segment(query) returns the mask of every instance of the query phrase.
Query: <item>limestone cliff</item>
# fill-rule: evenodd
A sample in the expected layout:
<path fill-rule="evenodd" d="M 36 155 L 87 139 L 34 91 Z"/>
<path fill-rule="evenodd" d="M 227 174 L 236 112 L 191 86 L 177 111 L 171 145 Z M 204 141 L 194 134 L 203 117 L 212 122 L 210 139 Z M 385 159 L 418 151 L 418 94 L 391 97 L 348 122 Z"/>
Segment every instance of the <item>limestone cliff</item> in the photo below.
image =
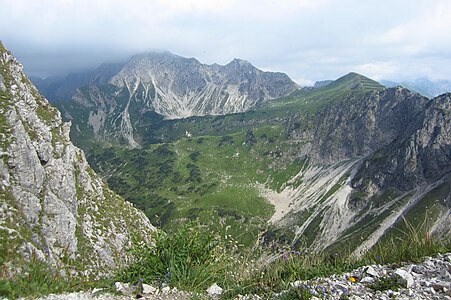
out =
<path fill-rule="evenodd" d="M 7 260 L 19 257 L 28 259 L 34 256 L 47 262 L 54 266 L 62 267 L 70 273 L 79 273 L 95 275 L 104 274 L 127 261 L 125 250 L 130 245 L 132 234 L 145 239 L 154 228 L 143 214 L 110 190 L 87 164 L 83 151 L 75 147 L 69 139 L 70 124 L 62 122 L 59 111 L 49 104 L 23 74 L 22 67 L 10 53 L 0 43 L 0 156 L 0 242 L 10 255 Z"/>

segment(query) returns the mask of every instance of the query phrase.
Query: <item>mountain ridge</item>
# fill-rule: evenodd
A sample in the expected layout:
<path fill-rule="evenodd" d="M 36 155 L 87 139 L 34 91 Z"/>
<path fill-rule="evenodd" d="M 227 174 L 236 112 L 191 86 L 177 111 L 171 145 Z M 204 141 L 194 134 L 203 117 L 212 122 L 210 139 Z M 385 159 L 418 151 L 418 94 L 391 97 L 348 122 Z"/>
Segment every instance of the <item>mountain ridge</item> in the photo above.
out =
<path fill-rule="evenodd" d="M 291 80 L 286 74 L 274 72 L 264 72 L 256 68 L 246 61 L 239 59 L 235 59 L 223 66 L 215 64 L 211 65 L 202 64 L 194 58 L 185 58 L 169 52 L 158 52 L 141 54 L 133 57 L 114 75 L 106 82 L 99 84 L 90 84 L 77 88 L 71 96 L 71 101 L 55 102 L 67 120 L 75 120 L 75 130 L 83 134 L 94 131 L 94 137 L 106 141 L 118 141 L 128 144 L 131 148 L 140 147 L 141 142 L 136 130 L 137 124 L 150 121 L 161 116 L 167 119 L 193 116 L 214 115 L 243 112 L 271 99 L 288 94 L 297 89 L 298 85 Z M 84 119 L 82 123 L 77 120 Z"/>

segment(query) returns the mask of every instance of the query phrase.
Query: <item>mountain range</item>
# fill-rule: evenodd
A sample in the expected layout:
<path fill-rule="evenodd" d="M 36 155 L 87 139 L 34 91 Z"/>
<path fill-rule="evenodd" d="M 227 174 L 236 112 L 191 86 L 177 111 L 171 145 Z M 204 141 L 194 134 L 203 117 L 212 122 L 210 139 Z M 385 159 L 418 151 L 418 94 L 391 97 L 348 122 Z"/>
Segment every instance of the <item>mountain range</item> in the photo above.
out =
<path fill-rule="evenodd" d="M 379 83 L 357 73 L 349 73 L 336 80 L 301 89 L 285 74 L 260 71 L 245 61 L 236 59 L 224 66 L 203 64 L 192 58 L 184 58 L 168 52 L 159 52 L 135 56 L 124 64 L 104 65 L 92 72 L 49 81 L 36 81 L 37 85 L 72 125 L 71 139 L 86 152 L 87 160 L 94 170 L 88 169 L 81 150 L 72 150 L 79 161 L 67 160 L 69 173 L 56 177 L 68 179 L 67 184 L 77 196 L 77 184 L 89 175 L 104 194 L 114 195 L 115 203 L 126 203 L 100 182 L 97 172 L 111 189 L 143 211 L 151 222 L 169 231 L 187 220 L 195 220 L 223 234 L 232 234 L 243 244 L 282 242 L 294 247 L 335 252 L 346 246 L 358 255 L 384 238 L 399 235 L 405 228 L 404 219 L 417 229 L 427 223 L 429 232 L 449 239 L 451 233 L 449 229 L 451 197 L 451 93 L 430 99 L 402 87 L 387 88 Z M 48 162 L 63 158 L 61 140 L 69 146 L 67 123 L 62 123 L 57 112 L 41 97 L 19 69 L 7 70 L 11 56 L 4 51 L 3 90 L 10 106 L 25 113 L 17 122 L 22 122 L 30 145 L 27 149 L 39 169 L 50 170 Z M 76 209 L 73 215 L 100 212 L 94 216 L 108 219 L 120 215 L 93 209 Z M 133 207 L 127 220 L 140 219 L 135 226 L 152 229 Z M 13 157 L 23 143 L 13 142 L 3 150 Z M 33 118 L 48 126 L 34 134 L 35 125 L 26 123 Z M 29 177 L 5 176 L 16 180 L 3 186 L 20 185 Z M 37 203 L 46 199 L 42 188 L 34 191 Z M 21 169 L 5 163 L 4 169 L 11 173 Z M 50 239 L 54 233 L 50 232 L 31 242 Z M 88 194 L 81 203 L 101 198 Z M 122 222 L 124 233 L 134 226 Z M 42 132 L 47 132 L 47 143 L 41 143 Z M 46 185 L 62 187 L 53 181 L 44 180 Z M 19 102 L 15 97 L 15 90 L 23 91 Z M 101 236 L 107 229 L 99 226 L 97 233 Z M 17 135 L 8 134 L 8 138 L 18 142 Z M 63 137 L 54 134 L 63 127 Z M 77 197 L 69 197 L 71 203 L 77 203 Z M 24 228 L 35 228 L 25 221 Z M 80 165 L 85 166 L 80 176 Z"/>
<path fill-rule="evenodd" d="M 120 137 L 132 147 L 137 147 L 140 141 L 135 141 L 135 124 L 145 122 L 155 113 L 166 119 L 182 118 L 191 116 L 214 115 L 243 112 L 268 100 L 284 96 L 297 89 L 298 85 L 283 73 L 264 72 L 254 67 L 247 61 L 236 59 L 224 66 L 202 64 L 194 58 L 184 58 L 168 52 L 153 52 L 133 57 L 123 65 L 103 65 L 90 74 L 86 74 L 69 76 L 55 87 L 56 83 L 46 85 L 38 79 L 37 84 L 57 105 L 77 107 L 78 114 L 84 114 L 83 118 L 88 118 L 88 126 L 93 128 L 96 136 Z M 67 119 L 79 120 L 80 116 L 72 118 L 68 114 Z M 84 130 L 85 125 L 77 124 L 80 130 Z M 62 109 L 67 112 L 72 109 Z"/>
<path fill-rule="evenodd" d="M 197 60 L 179 57 L 167 52 L 135 56 L 100 83 L 91 80 L 72 92 L 71 100 L 53 101 L 73 124 L 73 139 L 87 151 L 88 160 L 114 190 L 137 205 L 155 223 L 169 229 L 185 218 L 200 220 L 221 231 L 217 224 L 228 224 L 243 243 L 249 243 L 258 236 L 262 228 L 267 228 L 260 238 L 267 243 L 275 239 L 282 239 L 293 245 L 330 250 L 345 244 L 359 252 L 374 245 L 381 237 L 394 234 L 403 228 L 403 218 L 418 225 L 427 217 L 436 232 L 449 236 L 449 228 L 443 224 L 449 221 L 451 161 L 449 127 L 450 93 L 430 99 L 402 87 L 387 88 L 375 81 L 356 73 L 350 73 L 336 80 L 320 82 L 313 87 L 300 88 L 284 74 L 260 72 L 247 62 L 236 59 L 226 66 L 200 64 Z M 238 87 L 231 94 L 231 86 Z M 214 88 L 217 92 L 205 94 Z"/>

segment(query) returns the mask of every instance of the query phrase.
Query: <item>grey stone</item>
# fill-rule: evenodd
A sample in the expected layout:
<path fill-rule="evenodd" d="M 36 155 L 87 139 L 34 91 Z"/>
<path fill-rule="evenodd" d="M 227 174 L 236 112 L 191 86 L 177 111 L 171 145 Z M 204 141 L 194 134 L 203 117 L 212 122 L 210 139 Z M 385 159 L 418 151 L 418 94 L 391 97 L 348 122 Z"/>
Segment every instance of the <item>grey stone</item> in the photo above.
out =
<path fill-rule="evenodd" d="M 146 284 L 143 283 L 142 286 L 143 290 L 142 293 L 145 294 L 155 294 L 157 292 L 157 288 L 154 287 L 150 285 Z"/>
<path fill-rule="evenodd" d="M 365 266 L 364 273 L 373 277 L 377 277 L 379 276 L 377 272 L 376 272 L 372 266 L 367 266 L 366 268 Z"/>
<path fill-rule="evenodd" d="M 215 283 L 209 287 L 206 291 L 209 296 L 218 296 L 222 294 L 223 290 L 220 286 Z"/>
<path fill-rule="evenodd" d="M 372 283 L 374 282 L 374 278 L 372 277 L 365 277 L 361 279 L 360 282 L 363 283 Z"/>
<path fill-rule="evenodd" d="M 408 288 L 412 286 L 414 282 L 414 280 L 413 276 L 406 271 L 402 269 L 397 269 L 394 273 L 394 277 L 398 280 L 403 287 Z"/>
<path fill-rule="evenodd" d="M 130 284 L 126 283 L 119 282 L 115 282 L 115 286 L 116 292 L 124 294 L 127 294 L 131 292 Z"/>

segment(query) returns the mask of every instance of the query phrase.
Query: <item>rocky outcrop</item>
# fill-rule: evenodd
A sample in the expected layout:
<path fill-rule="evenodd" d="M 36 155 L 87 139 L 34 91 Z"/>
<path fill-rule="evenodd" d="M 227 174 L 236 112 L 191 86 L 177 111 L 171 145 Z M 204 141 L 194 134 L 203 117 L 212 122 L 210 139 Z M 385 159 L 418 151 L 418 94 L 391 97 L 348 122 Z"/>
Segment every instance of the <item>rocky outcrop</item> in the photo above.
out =
<path fill-rule="evenodd" d="M 412 189 L 419 186 L 432 183 L 447 176 L 451 176 L 451 125 L 451 94 L 447 93 L 428 101 L 424 108 L 415 114 L 404 110 L 404 115 L 412 115 L 411 121 L 400 128 L 397 138 L 392 140 L 392 142 L 381 148 L 368 159 L 364 167 L 359 170 L 358 179 L 354 181 L 354 186 L 365 190 L 369 193 L 373 190 L 380 190 L 385 188 L 392 187 L 405 191 Z"/>
<path fill-rule="evenodd" d="M 59 111 L 51 106 L 38 92 L 23 74 L 22 67 L 8 51 L 0 44 L 0 132 L 1 137 L 0 184 L 0 221 L 1 245 L 6 248 L 8 267 L 13 268 L 15 259 L 37 257 L 69 273 L 82 273 L 86 275 L 99 275 L 109 272 L 127 261 L 125 250 L 130 246 L 132 235 L 144 240 L 154 228 L 143 214 L 110 190 L 87 164 L 83 151 L 75 147 L 69 139 L 70 124 L 62 122 Z"/>
<path fill-rule="evenodd" d="M 352 94 L 339 101 L 332 103 L 315 115 L 307 116 L 295 116 L 287 122 L 286 130 L 291 140 L 308 142 L 302 151 L 317 162 L 334 163 L 343 160 L 366 156 L 383 147 L 388 145 L 403 135 L 412 122 L 416 120 L 418 114 L 423 111 L 429 101 L 428 99 L 403 88 L 393 88 L 361 94 Z"/>
<path fill-rule="evenodd" d="M 277 226 L 295 227 L 297 239 L 303 239 L 317 249 L 323 249 L 334 243 L 350 240 L 361 245 L 356 249 L 364 251 L 372 247 L 378 240 L 406 217 L 417 228 L 436 234 L 448 239 L 451 233 L 448 225 L 451 200 L 451 137 L 449 131 L 451 127 L 451 94 L 445 94 L 431 100 L 400 87 L 359 94 L 352 94 L 338 101 L 332 102 L 312 115 L 301 114 L 296 115 L 287 120 L 285 126 L 288 140 L 299 145 L 292 157 L 308 157 L 312 166 L 305 168 L 290 181 L 300 183 L 294 188 L 289 186 L 276 195 L 283 205 L 276 206 Z M 427 219 L 428 224 L 420 225 Z"/>
<path fill-rule="evenodd" d="M 297 281 L 290 284 L 291 288 L 309 294 L 312 298 L 333 299 L 391 299 L 395 298 L 400 299 L 446 299 L 450 298 L 450 277 L 449 268 L 451 268 L 451 256 L 449 253 L 444 255 L 437 254 L 437 257 L 428 257 L 422 262 L 415 264 L 409 264 L 405 263 L 401 266 L 396 264 L 388 265 L 371 265 L 358 268 L 349 273 L 333 275 L 326 278 L 317 278 L 306 281 Z M 280 296 L 288 292 L 284 291 Z"/>
<path fill-rule="evenodd" d="M 114 76 L 109 82 L 117 87 L 126 89 L 129 95 L 139 101 L 143 101 L 146 107 L 168 118 L 181 118 L 196 115 L 218 115 L 245 111 L 259 103 L 286 95 L 296 89 L 297 85 L 286 75 L 282 73 L 262 72 L 245 60 L 236 59 L 224 66 L 216 65 L 205 65 L 193 58 L 184 58 L 168 52 L 157 52 L 133 57 L 116 76 Z"/>

